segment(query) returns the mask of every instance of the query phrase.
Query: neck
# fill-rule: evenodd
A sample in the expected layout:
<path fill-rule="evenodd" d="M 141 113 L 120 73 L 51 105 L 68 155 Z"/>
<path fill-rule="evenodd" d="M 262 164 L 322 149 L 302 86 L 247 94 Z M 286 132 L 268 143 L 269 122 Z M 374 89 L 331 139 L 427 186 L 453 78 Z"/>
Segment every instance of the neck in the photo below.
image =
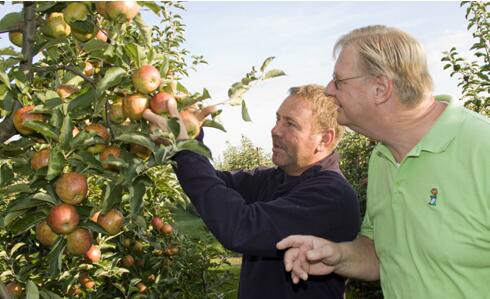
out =
<path fill-rule="evenodd" d="M 332 155 L 334 150 L 330 149 L 326 152 L 319 153 L 308 163 L 303 163 L 303 165 L 296 165 L 293 167 L 286 167 L 281 169 L 288 175 L 291 176 L 299 176 L 303 174 L 307 170 L 316 165 L 325 164 L 327 165 L 320 165 L 324 168 L 328 168 L 337 169 L 338 167 L 338 154 Z M 332 161 L 324 161 L 331 156 L 332 156 Z M 330 165 L 334 163 L 336 165 Z"/>
<path fill-rule="evenodd" d="M 420 141 L 428 132 L 445 109 L 446 105 L 433 99 L 432 95 L 423 100 L 420 104 L 413 108 L 406 108 L 400 104 L 393 108 L 392 112 L 386 114 L 390 116 L 384 118 L 385 126 L 383 126 L 385 131 L 382 137 L 378 139 L 382 142 L 389 148 L 397 162 L 401 162 L 411 149 L 417 145 Z"/>

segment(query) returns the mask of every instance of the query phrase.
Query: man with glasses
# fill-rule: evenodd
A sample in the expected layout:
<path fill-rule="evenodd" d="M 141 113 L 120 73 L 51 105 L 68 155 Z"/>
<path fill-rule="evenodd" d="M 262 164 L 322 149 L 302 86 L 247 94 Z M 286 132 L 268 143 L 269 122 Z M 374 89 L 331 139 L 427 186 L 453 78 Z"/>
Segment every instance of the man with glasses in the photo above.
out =
<path fill-rule="evenodd" d="M 338 241 L 353 240 L 359 231 L 360 223 L 359 205 L 355 192 L 339 170 L 339 162 L 335 148 L 343 133 L 343 127 L 336 122 L 337 108 L 332 97 L 325 96 L 324 87 L 316 84 L 290 88 L 290 93 L 276 112 L 276 122 L 271 131 L 272 143 L 272 162 L 278 167 L 257 169 L 253 171 L 240 171 L 233 173 L 215 170 L 206 158 L 194 152 L 184 151 L 177 153 L 172 159 L 177 162 L 176 173 L 183 189 L 198 211 L 203 221 L 224 247 L 243 254 L 238 297 L 242 299 L 276 298 L 281 299 L 307 299 L 311 298 L 342 299 L 345 287 L 345 278 L 335 274 L 320 276 L 298 285 L 292 283 L 290 275 L 284 270 L 282 253 L 276 249 L 275 244 L 283 238 L 291 234 L 313 234 Z M 143 116 L 152 122 L 165 128 L 165 121 L 147 109 Z M 176 106 L 174 99 L 169 110 L 172 117 L 179 117 L 178 112 L 170 108 Z M 181 122 L 181 138 L 188 138 Z"/>
<path fill-rule="evenodd" d="M 380 280 L 385 298 L 429 298 L 433 299 L 460 298 L 490 298 L 490 119 L 452 103 L 438 101 L 431 95 L 432 81 L 421 45 L 409 35 L 397 29 L 383 26 L 370 26 L 354 30 L 340 39 L 334 47 L 334 53 L 338 53 L 333 78 L 324 92 L 335 97 L 338 105 L 338 122 L 379 142 L 370 157 L 367 209 L 358 238 L 351 242 L 336 242 L 314 236 L 292 235 L 277 244 L 278 249 L 289 249 L 285 254 L 285 267 L 291 274 L 294 282 L 309 279 L 309 275 L 333 273 L 364 280 Z"/>

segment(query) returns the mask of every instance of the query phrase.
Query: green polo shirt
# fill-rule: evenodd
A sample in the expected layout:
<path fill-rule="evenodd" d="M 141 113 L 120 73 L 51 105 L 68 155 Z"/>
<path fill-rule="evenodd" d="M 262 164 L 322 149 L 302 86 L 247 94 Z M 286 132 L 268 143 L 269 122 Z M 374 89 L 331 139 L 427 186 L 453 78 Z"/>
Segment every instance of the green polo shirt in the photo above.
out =
<path fill-rule="evenodd" d="M 428 133 L 398 165 L 387 147 L 382 144 L 376 146 L 370 158 L 367 210 L 361 233 L 373 240 L 380 263 L 381 286 L 386 299 L 469 299 L 490 298 L 490 119 L 453 104 L 449 104 Z"/>

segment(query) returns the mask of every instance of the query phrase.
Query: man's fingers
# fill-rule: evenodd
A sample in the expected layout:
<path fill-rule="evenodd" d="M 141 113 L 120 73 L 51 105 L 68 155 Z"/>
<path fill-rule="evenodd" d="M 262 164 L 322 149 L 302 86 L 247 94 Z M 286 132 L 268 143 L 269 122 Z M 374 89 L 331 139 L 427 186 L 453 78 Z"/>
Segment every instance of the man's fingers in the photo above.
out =
<path fill-rule="evenodd" d="M 290 248 L 292 249 L 287 250 L 284 255 L 284 263 L 286 271 L 288 271 L 288 272 L 292 270 L 294 261 L 298 258 L 299 252 L 299 250 L 295 248 Z"/>
<path fill-rule="evenodd" d="M 290 236 L 285 238 L 276 244 L 276 248 L 280 250 L 286 249 L 292 247 L 299 247 L 303 246 L 306 242 L 309 236 L 296 235 L 292 235 Z"/>
<path fill-rule="evenodd" d="M 205 107 L 204 108 L 200 110 L 195 114 L 198 120 L 201 122 L 206 118 L 209 114 L 214 113 L 219 110 L 218 109 L 217 106 L 213 105 Z"/>
<path fill-rule="evenodd" d="M 142 116 L 147 120 L 151 122 L 156 124 L 161 116 L 160 116 L 156 114 L 150 109 L 145 109 Z"/>

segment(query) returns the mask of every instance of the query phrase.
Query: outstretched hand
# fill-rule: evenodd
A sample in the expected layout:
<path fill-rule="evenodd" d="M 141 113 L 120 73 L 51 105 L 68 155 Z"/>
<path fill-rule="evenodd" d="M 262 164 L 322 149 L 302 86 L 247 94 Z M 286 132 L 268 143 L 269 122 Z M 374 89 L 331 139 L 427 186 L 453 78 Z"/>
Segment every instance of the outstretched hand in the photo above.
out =
<path fill-rule="evenodd" d="M 300 279 L 307 280 L 309 275 L 324 275 L 329 274 L 335 271 L 340 263 L 342 258 L 341 246 L 328 240 L 312 236 L 293 235 L 284 239 L 277 243 L 276 247 L 281 250 L 287 249 L 284 255 L 284 262 L 286 271 L 290 272 L 294 284 L 299 283 Z"/>
<path fill-rule="evenodd" d="M 176 99 L 172 97 L 167 101 L 167 105 L 169 116 L 178 120 L 180 127 L 180 131 L 177 140 L 189 139 L 186 126 L 178 110 L 177 105 Z M 155 125 L 164 131 L 170 131 L 167 124 L 168 118 L 154 113 L 151 109 L 146 109 L 143 113 L 143 117 L 151 123 Z M 201 125 L 205 119 L 208 115 L 217 111 L 217 107 L 213 105 L 204 107 L 204 108 L 195 112 L 195 116 Z"/>

